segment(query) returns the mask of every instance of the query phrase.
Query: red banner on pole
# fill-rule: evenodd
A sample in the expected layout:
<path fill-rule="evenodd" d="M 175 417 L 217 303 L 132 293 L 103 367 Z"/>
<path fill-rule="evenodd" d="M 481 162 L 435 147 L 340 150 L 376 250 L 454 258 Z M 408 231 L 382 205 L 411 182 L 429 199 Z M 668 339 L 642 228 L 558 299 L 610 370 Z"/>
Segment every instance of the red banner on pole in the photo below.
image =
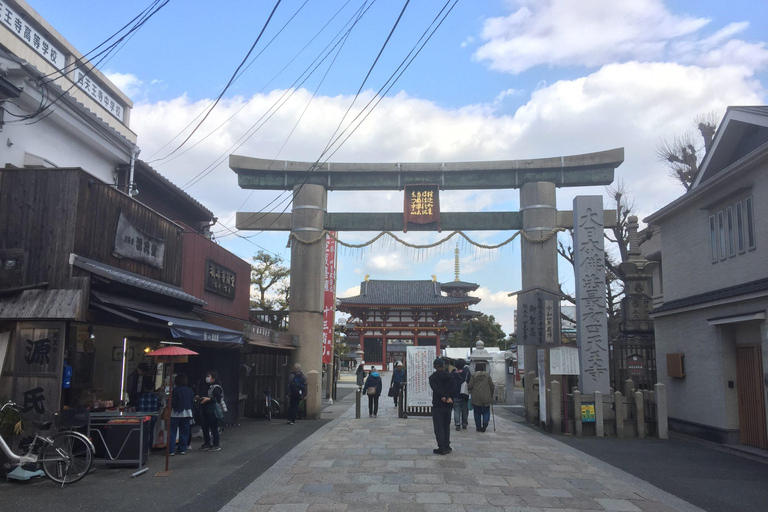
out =
<path fill-rule="evenodd" d="M 322 364 L 328 364 L 332 362 L 332 352 L 334 331 L 335 311 L 336 273 L 336 242 L 330 235 L 326 237 L 325 257 L 324 302 L 323 327 L 323 341 Z M 336 232 L 331 232 L 332 235 L 336 236 Z"/>

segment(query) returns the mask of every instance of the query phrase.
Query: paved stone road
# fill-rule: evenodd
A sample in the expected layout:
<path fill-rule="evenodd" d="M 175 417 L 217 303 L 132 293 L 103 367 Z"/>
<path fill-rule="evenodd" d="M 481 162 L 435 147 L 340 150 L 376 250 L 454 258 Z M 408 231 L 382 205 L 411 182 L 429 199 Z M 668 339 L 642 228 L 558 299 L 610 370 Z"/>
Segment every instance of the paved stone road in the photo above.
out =
<path fill-rule="evenodd" d="M 471 416 L 469 430 L 452 431 L 453 453 L 442 457 L 431 452 L 435 445 L 430 418 L 398 419 L 390 398 L 382 396 L 378 418 L 367 418 L 367 403 L 363 403 L 363 419 L 354 420 L 354 406 L 301 444 L 232 501 L 222 511 L 280 512 L 427 511 L 453 512 L 516 511 L 525 512 L 579 510 L 638 511 L 658 512 L 679 510 L 692 511 L 699 509 L 646 483 L 532 430 L 496 416 L 496 432 L 476 433 Z M 335 406 L 346 409 L 349 401 Z"/>

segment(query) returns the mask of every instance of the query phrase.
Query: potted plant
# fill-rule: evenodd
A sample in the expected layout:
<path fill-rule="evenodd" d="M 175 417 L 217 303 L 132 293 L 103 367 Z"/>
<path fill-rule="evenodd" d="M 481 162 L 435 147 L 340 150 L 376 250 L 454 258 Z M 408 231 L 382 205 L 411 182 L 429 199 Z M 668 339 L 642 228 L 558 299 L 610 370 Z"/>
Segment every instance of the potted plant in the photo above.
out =
<path fill-rule="evenodd" d="M 21 413 L 15 409 L 7 406 L 0 414 L 0 435 L 9 447 L 13 447 L 14 438 L 23 432 L 24 426 L 24 418 Z M 4 453 L 0 451 L 0 474 L 6 473 L 5 465 L 7 458 Z M 0 399 L 0 404 L 5 404 L 8 400 Z"/>

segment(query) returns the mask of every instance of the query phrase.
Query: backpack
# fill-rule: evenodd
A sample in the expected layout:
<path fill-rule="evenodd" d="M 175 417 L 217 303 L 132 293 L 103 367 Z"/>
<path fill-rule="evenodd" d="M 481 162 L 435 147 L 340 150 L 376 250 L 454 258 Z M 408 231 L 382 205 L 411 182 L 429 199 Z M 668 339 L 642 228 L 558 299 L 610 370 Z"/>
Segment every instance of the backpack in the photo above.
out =
<path fill-rule="evenodd" d="M 295 396 L 303 397 L 306 392 L 306 386 L 304 380 L 303 374 L 299 373 L 295 373 L 292 381 L 290 387 L 291 394 Z"/>

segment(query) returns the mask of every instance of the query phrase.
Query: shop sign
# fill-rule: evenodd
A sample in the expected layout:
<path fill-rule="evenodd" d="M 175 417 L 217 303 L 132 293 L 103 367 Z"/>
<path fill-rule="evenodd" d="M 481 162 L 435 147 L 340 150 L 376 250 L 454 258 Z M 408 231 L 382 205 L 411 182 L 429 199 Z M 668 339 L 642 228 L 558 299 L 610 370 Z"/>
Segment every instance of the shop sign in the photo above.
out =
<path fill-rule="evenodd" d="M 585 403 L 581 405 L 581 412 L 582 422 L 595 422 L 595 403 Z"/>
<path fill-rule="evenodd" d="M 206 262 L 206 269 L 205 290 L 231 299 L 235 299 L 236 283 L 236 273 L 233 271 L 209 259 Z"/>
<path fill-rule="evenodd" d="M 63 337 L 64 330 L 62 325 L 49 327 L 23 327 L 18 330 L 19 350 L 17 351 L 13 399 L 20 407 L 25 416 L 36 419 L 42 419 L 57 411 L 59 403 L 63 363 L 64 342 Z"/>
<path fill-rule="evenodd" d="M 627 367 L 629 376 L 642 376 L 644 373 L 644 359 L 641 355 L 635 354 L 627 356 Z"/>
<path fill-rule="evenodd" d="M 0 0 L 0 22 L 24 42 L 45 60 L 59 70 L 63 70 L 66 63 L 66 55 L 57 48 L 34 28 L 27 23 L 6 1 Z"/>
<path fill-rule="evenodd" d="M 560 318 L 559 299 L 557 295 L 541 290 L 533 290 L 519 294 L 517 305 L 517 345 L 534 345 L 539 346 L 544 345 L 555 346 L 561 343 L 560 329 Z"/>
<path fill-rule="evenodd" d="M 336 232 L 330 232 L 330 235 L 326 237 L 324 279 L 324 300 L 322 354 L 322 363 L 327 364 L 331 363 L 332 359 L 335 313 L 336 270 L 337 255 L 336 246 L 336 240 L 331 236 L 336 236 Z"/>
<path fill-rule="evenodd" d="M 157 268 L 163 268 L 165 247 L 166 241 L 152 237 L 144 233 L 131 224 L 121 212 L 119 218 L 115 238 L 115 248 L 113 252 L 115 257 L 131 259 L 141 261 Z"/>
<path fill-rule="evenodd" d="M 423 184 L 419 185 L 406 185 L 404 188 L 404 223 L 403 221 L 404 232 L 407 232 L 409 223 L 418 224 L 426 224 L 436 222 L 438 231 L 441 231 L 440 226 L 439 185 L 435 184 Z"/>
<path fill-rule="evenodd" d="M 406 350 L 407 378 L 407 407 L 423 407 L 432 405 L 432 393 L 428 378 L 434 371 L 433 364 L 436 357 L 436 346 L 408 346 Z"/>

